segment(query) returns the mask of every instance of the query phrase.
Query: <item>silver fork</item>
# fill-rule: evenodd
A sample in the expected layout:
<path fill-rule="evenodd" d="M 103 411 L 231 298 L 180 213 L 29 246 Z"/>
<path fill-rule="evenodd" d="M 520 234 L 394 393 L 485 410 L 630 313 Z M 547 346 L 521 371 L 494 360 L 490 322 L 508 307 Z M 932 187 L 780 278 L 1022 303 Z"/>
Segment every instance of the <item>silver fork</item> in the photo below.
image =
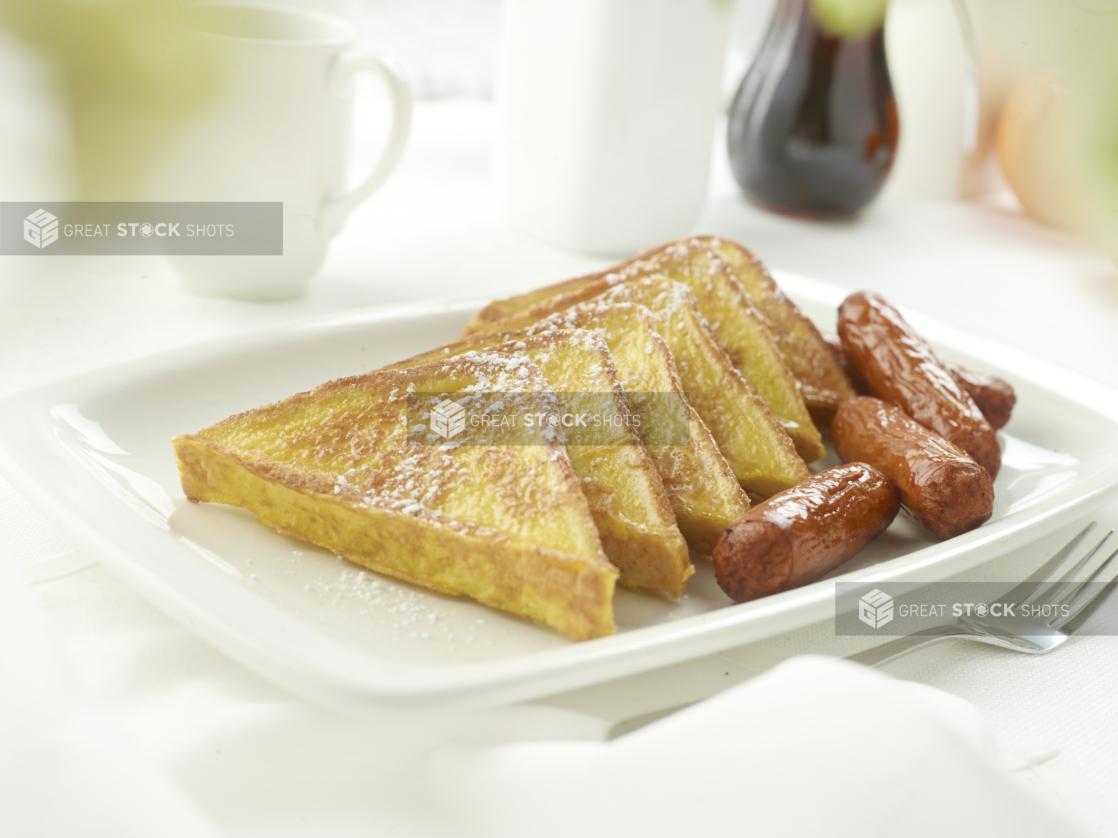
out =
<path fill-rule="evenodd" d="M 1110 595 L 1118 584 L 1118 549 L 1098 565 L 1086 580 L 1077 581 L 1084 569 L 1094 560 L 1114 531 L 1108 533 L 1078 561 L 1070 561 L 1073 554 L 1096 525 L 1093 521 L 1026 580 L 996 600 L 1011 606 L 1011 616 L 960 617 L 941 625 L 928 628 L 849 656 L 850 660 L 875 667 L 926 646 L 952 639 L 970 639 L 1029 654 L 1044 654 L 1060 646 L 1085 623 Z M 1038 611 L 1052 616 L 1017 616 L 1016 610 Z M 1097 590 L 1088 590 L 1087 585 L 1103 583 Z M 1080 596 L 1086 590 L 1088 595 Z"/>
<path fill-rule="evenodd" d="M 1069 561 L 1079 546 L 1096 525 L 1093 521 L 1026 580 L 996 601 L 1017 606 L 1051 606 L 1055 616 L 1049 619 L 1012 617 L 961 618 L 905 636 L 852 655 L 848 659 L 871 666 L 877 666 L 929 645 L 951 639 L 971 639 L 1030 654 L 1043 654 L 1056 648 L 1082 627 L 1118 586 L 1118 549 L 1101 562 L 1084 581 L 1075 580 L 1099 553 L 1114 531 L 1109 532 L 1079 560 L 1073 563 Z M 694 704 L 687 703 L 642 714 L 615 722 L 606 739 L 614 739 Z M 1092 583 L 1102 583 L 1102 587 L 1083 597 L 1078 596 Z"/>

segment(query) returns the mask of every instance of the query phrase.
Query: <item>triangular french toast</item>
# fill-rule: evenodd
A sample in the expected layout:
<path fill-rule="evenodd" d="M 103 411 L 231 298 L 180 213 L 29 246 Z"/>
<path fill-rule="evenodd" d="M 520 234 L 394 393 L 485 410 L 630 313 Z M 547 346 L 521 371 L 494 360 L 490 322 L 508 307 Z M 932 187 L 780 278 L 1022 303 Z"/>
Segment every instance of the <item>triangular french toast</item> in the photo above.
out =
<path fill-rule="evenodd" d="M 738 480 L 746 490 L 761 497 L 767 497 L 794 486 L 810 474 L 779 421 L 731 363 L 725 350 L 697 310 L 694 297 L 686 286 L 663 277 L 655 276 L 621 283 L 597 297 L 552 316 L 549 322 L 564 322 L 568 316 L 577 317 L 604 304 L 631 303 L 644 306 L 650 311 L 654 328 L 664 339 L 672 353 L 681 385 Z"/>
<path fill-rule="evenodd" d="M 812 462 L 825 456 L 825 448 L 802 397 L 798 381 L 784 361 L 771 335 L 726 261 L 708 244 L 697 239 L 666 244 L 603 272 L 569 280 L 492 303 L 481 310 L 467 325 L 467 334 L 483 331 L 505 331 L 521 328 L 542 317 L 596 297 L 618 284 L 660 274 L 687 286 L 694 295 L 699 310 L 725 348 L 733 364 L 781 422 L 803 460 Z"/>
<path fill-rule="evenodd" d="M 338 380 L 173 440 L 183 489 L 189 500 L 225 503 L 251 510 L 261 522 L 285 534 L 316 544 L 361 565 L 444 593 L 464 594 L 482 602 L 547 624 L 579 640 L 613 633 L 612 595 L 618 573 L 603 552 L 591 512 L 562 445 L 550 440 L 546 430 L 522 427 L 510 430 L 506 445 L 470 444 L 471 427 L 448 443 L 419 423 L 409 423 L 409 407 L 422 409 L 424 393 L 461 393 L 460 403 L 490 390 L 556 398 L 538 369 L 524 358 L 485 352 L 405 370 L 383 371 Z"/>
<path fill-rule="evenodd" d="M 665 436 L 657 426 L 664 413 L 655 409 L 656 403 L 632 398 L 633 394 L 674 394 L 682 392 L 671 351 L 657 331 L 647 308 L 631 303 L 587 306 L 543 320 L 529 329 L 529 334 L 543 334 L 556 329 L 590 329 L 602 336 L 610 350 L 621 386 L 630 399 L 630 409 L 642 419 L 638 430 L 667 490 L 679 528 L 690 547 L 700 554 L 709 555 L 722 532 L 748 511 L 749 500 L 695 408 L 688 407 L 689 445 L 654 444 Z"/>
<path fill-rule="evenodd" d="M 588 427 L 576 425 L 565 429 L 568 457 L 589 504 L 606 555 L 620 571 L 619 583 L 629 588 L 664 591 L 675 598 L 685 594 L 693 570 L 686 542 L 678 529 L 670 500 L 654 463 L 630 422 L 622 421 Z M 559 330 L 531 337 L 522 333 L 494 333 L 474 336 L 391 365 L 385 369 L 404 369 L 487 349 L 530 358 L 562 400 L 564 393 L 583 400 L 586 393 L 595 412 L 612 411 L 615 418 L 627 419 L 629 411 L 608 349 L 602 338 L 594 332 Z M 611 444 L 602 444 L 601 427 L 611 428 Z"/>
<path fill-rule="evenodd" d="M 714 248 L 727 263 L 766 326 L 785 362 L 800 383 L 802 395 L 814 421 L 819 427 L 829 427 L 835 412 L 842 403 L 856 394 L 847 377 L 814 324 L 800 312 L 797 306 L 783 294 L 765 267 L 750 250 L 731 240 L 710 236 L 694 239 Z"/>

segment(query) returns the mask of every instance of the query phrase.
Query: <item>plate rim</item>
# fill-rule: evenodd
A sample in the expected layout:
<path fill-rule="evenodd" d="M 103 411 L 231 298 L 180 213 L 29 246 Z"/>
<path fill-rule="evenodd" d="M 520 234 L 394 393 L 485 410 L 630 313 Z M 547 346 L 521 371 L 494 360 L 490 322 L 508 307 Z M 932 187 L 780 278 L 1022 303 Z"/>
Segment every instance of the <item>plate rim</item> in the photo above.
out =
<path fill-rule="evenodd" d="M 177 622 L 262 676 L 312 701 L 351 712 L 454 707 L 465 709 L 503 705 L 618 678 L 749 643 L 827 618 L 833 611 L 835 579 L 827 579 L 752 603 L 748 612 L 727 608 L 585 642 L 498 660 L 464 664 L 436 672 L 430 667 L 409 668 L 342 645 L 326 635 L 318 636 L 359 665 L 344 677 L 333 667 L 301 673 L 273 649 L 257 648 L 224 618 L 172 587 L 89 521 L 62 504 L 29 469 L 26 461 L 10 449 L 12 416 L 59 401 L 58 394 L 73 392 L 71 402 L 108 392 L 126 382 L 138 380 L 170 362 L 183 368 L 231 353 L 288 343 L 297 336 L 327 335 L 340 328 L 360 328 L 380 322 L 468 312 L 480 307 L 476 296 L 375 306 L 330 314 L 294 318 L 155 352 L 19 390 L 0 397 L 0 471 L 32 505 L 60 526 L 119 577 Z M 920 560 L 929 547 L 840 577 L 845 581 L 899 581 L 926 567 L 951 568 L 939 578 L 951 577 L 1016 549 L 1034 536 L 1087 515 L 1118 492 L 1118 457 L 1100 471 L 1044 502 L 1026 518 L 1015 514 L 936 546 L 952 545 Z M 906 317 L 930 340 L 976 356 L 1101 415 L 1117 435 L 1118 390 L 1029 354 L 902 308 Z M 820 304 L 841 300 L 848 292 L 839 286 L 788 272 L 774 271 L 781 288 L 793 299 L 807 297 Z M 608 665 L 609 671 L 603 678 L 594 672 Z M 401 671 L 412 673 L 401 681 Z"/>

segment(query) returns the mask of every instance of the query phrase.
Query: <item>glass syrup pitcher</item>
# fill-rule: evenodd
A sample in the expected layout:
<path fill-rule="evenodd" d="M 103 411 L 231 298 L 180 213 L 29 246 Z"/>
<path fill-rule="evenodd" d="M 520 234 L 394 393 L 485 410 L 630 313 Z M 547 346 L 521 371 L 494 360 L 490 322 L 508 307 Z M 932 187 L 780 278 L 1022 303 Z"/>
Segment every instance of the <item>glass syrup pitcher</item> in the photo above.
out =
<path fill-rule="evenodd" d="M 787 214 L 823 217 L 853 215 L 873 200 L 883 186 L 893 162 L 899 134 L 896 104 L 886 61 L 884 42 L 884 1 L 864 4 L 878 9 L 868 21 L 829 20 L 824 12 L 835 3 L 822 0 L 780 0 L 765 38 L 731 105 L 727 143 L 733 175 L 746 195 L 760 206 Z"/>

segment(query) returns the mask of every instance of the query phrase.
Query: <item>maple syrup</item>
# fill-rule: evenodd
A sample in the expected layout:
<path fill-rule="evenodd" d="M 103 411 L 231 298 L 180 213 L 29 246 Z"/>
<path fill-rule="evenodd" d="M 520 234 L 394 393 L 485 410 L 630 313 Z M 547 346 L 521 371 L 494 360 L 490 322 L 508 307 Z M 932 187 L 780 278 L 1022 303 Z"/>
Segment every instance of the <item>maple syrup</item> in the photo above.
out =
<path fill-rule="evenodd" d="M 899 134 L 896 106 L 885 55 L 883 25 L 859 37 L 841 37 L 827 32 L 815 15 L 808 0 L 781 0 L 760 50 L 736 93 L 729 116 L 728 143 L 731 166 L 735 179 L 749 198 L 764 207 L 789 214 L 815 216 L 841 216 L 856 213 L 876 197 L 891 170 Z"/>

